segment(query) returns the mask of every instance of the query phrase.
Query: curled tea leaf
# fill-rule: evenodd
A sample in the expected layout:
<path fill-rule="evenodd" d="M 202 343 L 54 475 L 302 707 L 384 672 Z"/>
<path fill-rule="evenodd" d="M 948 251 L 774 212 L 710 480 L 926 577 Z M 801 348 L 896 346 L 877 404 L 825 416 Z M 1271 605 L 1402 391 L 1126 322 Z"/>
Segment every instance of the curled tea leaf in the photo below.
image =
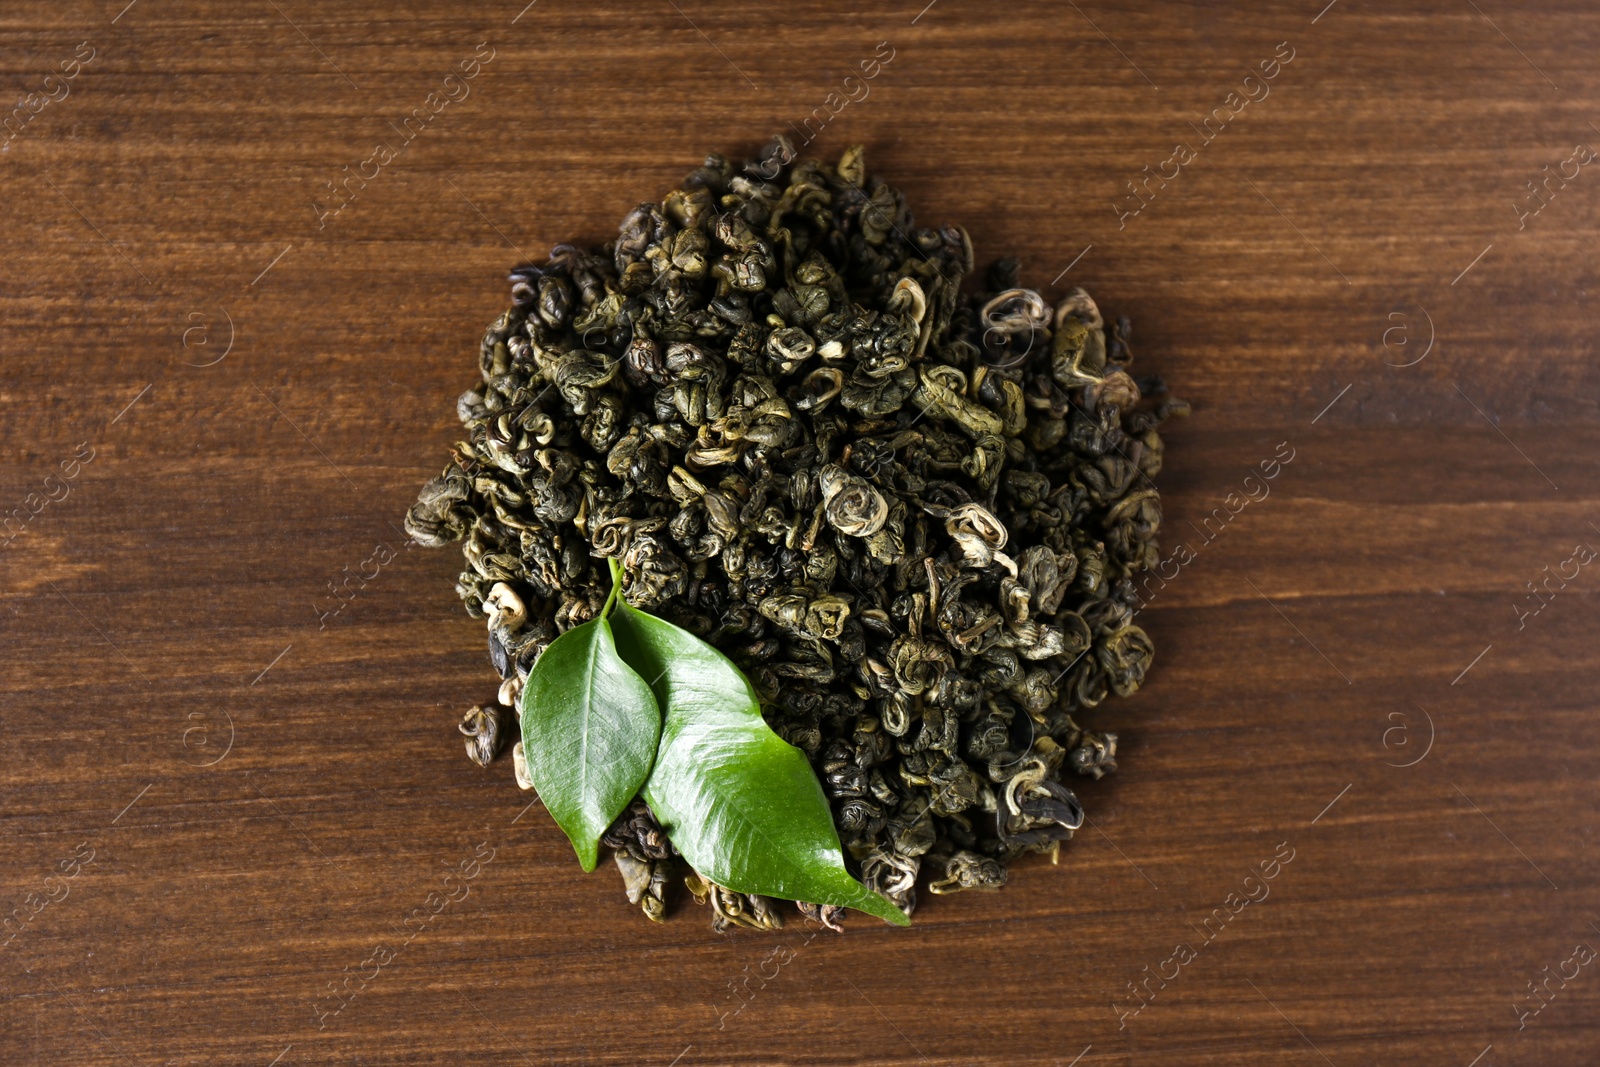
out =
<path fill-rule="evenodd" d="M 503 709 L 495 705 L 480 705 L 472 708 L 464 716 L 458 727 L 465 740 L 466 751 L 470 759 L 480 767 L 487 767 L 500 751 Z"/>

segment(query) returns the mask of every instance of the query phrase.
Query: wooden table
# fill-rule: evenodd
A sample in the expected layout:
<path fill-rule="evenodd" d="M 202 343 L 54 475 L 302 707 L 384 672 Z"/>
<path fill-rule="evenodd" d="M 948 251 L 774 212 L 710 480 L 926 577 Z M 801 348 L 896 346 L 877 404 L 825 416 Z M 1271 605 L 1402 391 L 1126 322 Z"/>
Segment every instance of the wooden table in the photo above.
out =
<path fill-rule="evenodd" d="M 0 415 L 4 788 L 0 817 L 0 1061 L 9 1064 L 1228 1064 L 1589 1064 L 1600 1044 L 1600 933 L 1596 571 L 1580 563 L 1600 541 L 1594 303 L 1600 175 L 1584 164 L 1600 140 L 1600 21 L 1589 3 L 1298 1 L 1264 5 L 922 2 L 852 13 L 804 5 L 488 3 L 317 6 L 304 0 L 77 0 L 7 5 L 0 68 L 18 103 L 0 157 L 6 211 Z M 1060 859 L 1021 867 L 1004 892 L 929 899 L 905 932 L 856 917 L 844 936 L 714 934 L 692 903 L 655 927 L 626 905 L 612 872 L 584 876 L 541 807 L 527 810 L 504 759 L 484 773 L 464 759 L 455 720 L 492 693 L 481 629 L 451 593 L 457 553 L 406 548 L 397 525 L 420 483 L 441 467 L 482 329 L 506 302 L 505 269 L 576 234 L 603 241 L 626 210 L 677 182 L 709 150 L 738 154 L 815 116 L 821 154 L 858 142 L 928 222 L 964 222 L 985 261 L 1014 252 L 1047 294 L 1085 284 L 1109 313 L 1132 316 L 1139 359 L 1195 405 L 1168 437 L 1165 547 L 1193 554 L 1144 617 L 1160 651 L 1146 688 L 1097 717 L 1121 734 L 1120 773 L 1079 790 L 1092 819 Z M 1265 498 L 1242 504 L 1252 469 L 1290 453 Z M 844 82 L 862 61 L 889 56 L 869 82 Z"/>

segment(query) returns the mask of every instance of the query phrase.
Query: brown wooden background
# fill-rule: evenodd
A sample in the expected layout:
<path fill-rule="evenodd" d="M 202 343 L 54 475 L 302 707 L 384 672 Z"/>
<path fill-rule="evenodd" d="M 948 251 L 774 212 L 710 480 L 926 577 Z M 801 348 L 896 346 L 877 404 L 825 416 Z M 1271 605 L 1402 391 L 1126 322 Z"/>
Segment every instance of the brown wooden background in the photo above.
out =
<path fill-rule="evenodd" d="M 1600 539 L 1595 358 L 1600 173 L 1586 166 L 1519 229 L 1528 183 L 1600 139 L 1600 17 L 1589 2 L 315 4 L 305 0 L 8 3 L 0 14 L 3 105 L 63 84 L 44 81 L 84 41 L 94 50 L 40 110 L 0 149 L 0 510 L 25 509 L 0 554 L 0 1060 L 7 1064 L 1427 1064 L 1441 1067 L 1594 1063 L 1600 1046 L 1600 974 L 1565 961 L 1600 942 L 1600 574 L 1585 568 L 1519 628 L 1527 584 Z M 1092 820 L 1059 865 L 1019 869 L 1005 892 L 925 900 L 909 932 L 857 918 L 843 937 L 709 931 L 685 903 L 658 928 L 623 903 L 615 874 L 582 872 L 503 761 L 484 774 L 464 758 L 455 722 L 492 693 L 481 624 L 467 620 L 450 589 L 459 557 L 402 546 L 397 525 L 418 486 L 441 466 L 479 336 L 505 302 L 504 270 L 583 234 L 601 241 L 634 203 L 661 195 L 709 150 L 742 153 L 823 105 L 886 40 L 895 57 L 813 147 L 866 145 L 927 222 L 963 221 L 982 258 L 1020 253 L 1026 279 L 1050 293 L 1086 284 L 1109 313 L 1133 316 L 1137 353 L 1196 405 L 1171 434 L 1163 485 L 1170 546 L 1197 554 L 1145 614 L 1159 651 L 1148 686 L 1096 718 L 1122 734 L 1122 771 L 1081 791 Z M 393 163 L 323 228 L 326 185 L 486 41 L 495 58 Z M 1113 202 L 1287 41 L 1295 56 L 1253 103 L 1120 230 Z M 1295 458 L 1208 544 L 1198 523 L 1287 441 Z M 1199 929 L 1284 841 L 1296 858 L 1207 945 Z M 1199 954 L 1134 1017 L 1130 987 L 1185 942 Z M 451 866 L 491 852 L 464 898 L 414 925 Z M 321 627 L 338 581 L 385 545 L 397 556 Z M 83 443 L 94 458 L 66 483 L 45 482 Z"/>

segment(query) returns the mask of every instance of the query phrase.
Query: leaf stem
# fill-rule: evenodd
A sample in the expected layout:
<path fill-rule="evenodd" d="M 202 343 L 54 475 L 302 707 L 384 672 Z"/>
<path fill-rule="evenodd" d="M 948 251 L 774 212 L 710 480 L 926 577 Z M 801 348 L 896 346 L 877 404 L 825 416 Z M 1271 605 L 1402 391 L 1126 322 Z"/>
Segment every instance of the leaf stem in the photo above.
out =
<path fill-rule="evenodd" d="M 621 566 L 615 558 L 607 557 L 612 580 L 612 588 L 599 616 L 604 618 L 609 615 L 620 595 L 623 573 Z"/>

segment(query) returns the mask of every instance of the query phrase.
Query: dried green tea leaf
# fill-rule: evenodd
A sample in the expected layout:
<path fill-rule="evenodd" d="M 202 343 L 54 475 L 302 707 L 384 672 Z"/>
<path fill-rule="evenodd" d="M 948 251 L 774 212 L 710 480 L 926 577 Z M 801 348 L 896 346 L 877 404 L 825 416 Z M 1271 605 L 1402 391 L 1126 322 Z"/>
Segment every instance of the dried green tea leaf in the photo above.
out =
<path fill-rule="evenodd" d="M 567 631 L 550 644 L 533 666 L 523 692 L 521 722 L 525 760 L 540 799 L 572 843 L 585 872 L 595 869 L 599 838 L 634 797 L 651 769 L 661 731 L 661 714 L 650 686 L 619 656 L 610 625 L 603 616 Z"/>
<path fill-rule="evenodd" d="M 1084 817 L 1070 781 L 1118 768 L 1112 709 L 1144 681 L 1154 650 L 1139 615 L 1190 550 L 1160 551 L 1163 423 L 1189 410 L 1134 351 L 1129 320 L 1105 315 L 1085 290 L 1029 289 L 1018 259 L 1000 259 L 981 272 L 972 238 L 960 225 L 933 225 L 853 147 L 835 162 L 800 157 L 782 136 L 751 160 L 712 154 L 660 199 L 635 206 L 605 244 L 567 243 L 509 273 L 509 305 L 484 332 L 471 387 L 456 403 L 463 431 L 440 475 L 423 486 L 405 528 L 422 545 L 464 544 L 456 589 L 471 616 L 486 622 L 490 663 L 510 694 L 555 637 L 604 613 L 607 559 L 627 563 L 631 603 L 700 637 L 733 660 L 760 695 L 765 722 L 810 761 L 853 873 L 909 914 L 923 892 L 991 888 L 1020 856 L 1059 853 Z M 656 887 L 682 883 L 682 861 L 643 803 L 617 835 Z M 493 737 L 469 723 L 475 758 L 492 755 Z M 707 872 L 708 902 L 743 906 Z M 825 918 L 835 907 L 801 900 Z"/>
<path fill-rule="evenodd" d="M 828 802 L 805 754 L 778 737 L 764 722 L 755 690 L 735 665 L 713 647 L 683 629 L 619 602 L 613 621 L 621 655 L 652 683 L 665 715 L 655 766 L 644 786 L 644 796 L 674 845 L 696 871 L 720 886 L 739 892 L 857 908 L 898 925 L 909 925 L 909 918 L 889 901 L 861 885 L 846 870 Z"/>

